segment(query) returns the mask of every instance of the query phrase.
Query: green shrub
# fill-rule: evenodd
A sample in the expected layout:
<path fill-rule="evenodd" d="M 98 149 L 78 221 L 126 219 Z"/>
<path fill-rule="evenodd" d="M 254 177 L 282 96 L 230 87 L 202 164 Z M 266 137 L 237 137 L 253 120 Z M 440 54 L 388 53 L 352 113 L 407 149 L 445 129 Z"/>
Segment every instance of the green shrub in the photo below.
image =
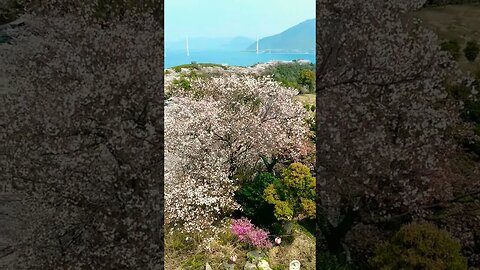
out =
<path fill-rule="evenodd" d="M 390 242 L 378 245 L 374 256 L 370 261 L 372 266 L 376 269 L 398 269 L 413 270 L 417 269 L 434 270 L 467 270 L 467 260 L 461 254 L 461 247 L 459 243 L 452 239 L 446 231 L 442 230 L 431 224 L 410 224 L 402 227 L 392 238 Z"/>
<path fill-rule="evenodd" d="M 173 85 L 177 87 L 179 87 L 186 90 L 190 90 L 191 88 L 191 86 L 189 80 L 182 76 L 178 79 L 176 79 L 173 81 Z"/>
<path fill-rule="evenodd" d="M 267 202 L 275 206 L 274 215 L 280 221 L 291 221 L 295 219 L 301 219 L 305 218 L 314 219 L 316 216 L 315 193 L 315 179 L 311 174 L 309 168 L 300 163 L 293 163 L 283 170 L 281 179 L 277 179 L 266 187 L 264 191 L 264 197 Z"/>
<path fill-rule="evenodd" d="M 480 51 L 480 49 L 478 45 L 475 41 L 470 41 L 468 42 L 467 42 L 466 46 L 464 49 L 464 54 L 467 60 L 471 62 L 474 62 L 478 55 Z"/>
<path fill-rule="evenodd" d="M 174 79 L 172 85 L 172 92 L 174 92 L 170 95 L 175 95 L 177 90 L 181 89 L 185 90 L 190 93 L 196 98 L 198 98 L 203 97 L 205 93 L 204 90 L 198 87 L 194 88 L 192 86 L 192 82 L 202 76 L 192 70 L 187 74 L 182 74 L 178 79 Z"/>
<path fill-rule="evenodd" d="M 273 75 L 273 79 L 279 82 L 283 85 L 287 87 L 291 87 L 299 90 L 303 93 L 307 93 L 312 92 L 315 88 L 315 65 L 303 63 L 294 62 L 292 63 L 281 63 L 274 66 L 270 68 L 266 71 L 264 75 Z"/>
<path fill-rule="evenodd" d="M 180 72 L 182 68 L 184 69 L 188 69 L 193 70 L 191 69 L 199 70 L 203 67 L 220 67 L 225 70 L 227 69 L 227 66 L 224 66 L 220 64 L 208 63 L 196 63 L 192 62 L 191 64 L 184 64 L 177 66 L 171 68 L 177 72 Z"/>
<path fill-rule="evenodd" d="M 268 173 L 260 173 L 255 177 L 253 181 L 248 182 L 239 188 L 236 193 L 235 196 L 236 201 L 241 205 L 243 210 L 243 214 L 248 218 L 255 224 L 260 225 L 271 225 L 275 220 L 273 213 L 273 206 L 267 203 L 263 198 L 263 190 L 270 184 L 278 179 L 272 174 Z"/>
<path fill-rule="evenodd" d="M 316 81 L 315 73 L 314 71 L 307 69 L 302 69 L 299 74 L 299 76 L 297 80 L 298 84 L 307 86 L 309 91 L 309 92 L 313 92 L 315 87 L 315 79 Z"/>
<path fill-rule="evenodd" d="M 315 112 L 316 106 L 315 105 L 311 105 L 311 107 L 310 108 L 312 112 Z"/>
<path fill-rule="evenodd" d="M 461 51 L 461 48 L 457 40 L 449 40 L 442 43 L 441 44 L 441 50 L 449 52 L 452 57 L 454 60 L 458 60 L 461 54 L 460 49 Z"/>
<path fill-rule="evenodd" d="M 190 70 L 190 71 L 187 76 L 188 78 L 192 79 L 196 79 L 202 76 L 199 74 L 194 70 Z"/>

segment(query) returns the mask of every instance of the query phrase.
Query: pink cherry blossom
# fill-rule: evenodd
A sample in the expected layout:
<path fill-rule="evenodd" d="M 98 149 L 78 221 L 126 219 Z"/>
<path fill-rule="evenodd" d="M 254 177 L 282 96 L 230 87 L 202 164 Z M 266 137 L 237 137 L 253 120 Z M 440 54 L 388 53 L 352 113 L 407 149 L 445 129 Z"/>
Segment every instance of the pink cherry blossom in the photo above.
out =
<path fill-rule="evenodd" d="M 293 98 L 296 92 L 282 86 L 268 78 L 257 78 L 247 75 L 224 74 L 210 78 L 191 80 L 191 90 L 176 88 L 170 89 L 174 94 L 165 109 L 165 205 L 166 223 L 188 230 L 205 230 L 214 222 L 238 207 L 233 198 L 234 193 L 238 186 L 235 176 L 239 169 L 260 168 L 262 157 L 272 157 L 298 159 L 302 157 L 303 152 L 299 152 L 307 142 L 308 128 L 305 121 L 305 111 L 300 103 Z"/>

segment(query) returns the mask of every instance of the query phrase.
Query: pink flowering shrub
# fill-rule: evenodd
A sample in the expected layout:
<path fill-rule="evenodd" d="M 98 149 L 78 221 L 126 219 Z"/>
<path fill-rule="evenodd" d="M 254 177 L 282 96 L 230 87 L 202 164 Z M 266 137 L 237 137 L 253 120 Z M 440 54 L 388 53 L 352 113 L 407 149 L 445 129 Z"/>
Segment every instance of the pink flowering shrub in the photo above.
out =
<path fill-rule="evenodd" d="M 246 237 L 249 231 L 250 232 L 253 228 L 254 230 L 254 225 L 250 223 L 249 219 L 243 218 L 241 219 L 233 220 L 231 226 L 231 230 L 234 235 L 235 235 L 242 241 L 246 240 Z"/>
<path fill-rule="evenodd" d="M 258 248 L 268 248 L 272 246 L 272 243 L 268 239 L 268 232 L 262 229 L 255 227 L 249 220 L 245 218 L 240 218 L 242 219 L 237 219 L 232 221 L 231 228 L 231 232 L 241 241 L 249 244 Z"/>

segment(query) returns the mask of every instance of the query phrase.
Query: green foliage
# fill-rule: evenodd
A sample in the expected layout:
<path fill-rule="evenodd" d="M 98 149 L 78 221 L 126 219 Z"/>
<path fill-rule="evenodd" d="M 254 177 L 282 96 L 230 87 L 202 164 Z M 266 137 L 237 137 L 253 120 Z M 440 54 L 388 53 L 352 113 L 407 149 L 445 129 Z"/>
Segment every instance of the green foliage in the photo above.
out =
<path fill-rule="evenodd" d="M 309 92 L 313 92 L 315 88 L 315 79 L 316 81 L 315 73 L 314 71 L 307 69 L 302 69 L 300 72 L 298 80 L 297 79 L 298 84 L 307 86 L 309 90 Z"/>
<path fill-rule="evenodd" d="M 480 49 L 478 45 L 475 41 L 470 41 L 468 42 L 467 42 L 466 46 L 464 49 L 464 54 L 466 58 L 469 62 L 474 62 L 478 55 L 480 51 Z"/>
<path fill-rule="evenodd" d="M 268 263 L 270 262 L 267 254 L 264 252 L 260 250 L 252 250 L 254 251 L 250 251 L 246 254 L 247 260 L 254 264 L 258 264 L 261 260 L 264 260 L 268 262 Z"/>
<path fill-rule="evenodd" d="M 190 82 L 189 81 L 186 77 L 182 76 L 178 79 L 176 79 L 173 81 L 173 85 L 174 85 L 181 88 L 186 90 L 190 90 L 191 88 Z"/>
<path fill-rule="evenodd" d="M 173 80 L 172 85 L 169 90 L 167 95 L 164 97 L 167 99 L 172 96 L 174 96 L 179 89 L 182 89 L 187 91 L 185 92 L 190 92 L 196 98 L 200 98 L 204 96 L 205 95 L 205 91 L 201 89 L 196 88 L 196 89 L 193 88 L 191 82 L 192 80 L 196 80 L 204 75 L 199 74 L 193 70 L 192 70 L 188 72 L 190 73 L 185 74 L 181 74 L 179 78 Z"/>
<path fill-rule="evenodd" d="M 461 50 L 460 44 L 455 40 L 449 40 L 442 43 L 441 44 L 441 50 L 449 52 L 451 56 L 452 56 L 454 60 L 458 60 L 461 54 L 460 50 Z"/>
<path fill-rule="evenodd" d="M 417 269 L 436 270 L 467 270 L 467 260 L 461 254 L 461 247 L 459 243 L 452 239 L 446 231 L 442 230 L 431 224 L 410 224 L 402 227 L 392 238 L 390 242 L 378 245 L 374 257 L 370 259 L 371 264 L 374 268 L 387 270 L 392 269 L 409 269 L 413 270 Z"/>
<path fill-rule="evenodd" d="M 190 257 L 182 263 L 182 269 L 189 269 L 193 270 L 200 269 L 204 269 L 205 264 L 206 264 L 208 259 L 206 255 L 202 253 L 198 253 Z"/>
<path fill-rule="evenodd" d="M 274 214 L 277 219 L 281 221 L 290 221 L 294 219 L 299 219 L 307 218 L 314 219 L 316 214 L 315 197 L 315 178 L 311 176 L 310 169 L 301 163 L 293 163 L 287 168 L 283 170 L 281 179 L 277 179 L 272 183 L 267 186 L 264 190 L 264 197 L 267 202 L 275 206 Z"/>
<path fill-rule="evenodd" d="M 177 72 L 181 72 L 182 67 L 181 66 L 177 66 L 172 68 L 175 72 L 179 73 Z"/>
<path fill-rule="evenodd" d="M 278 180 L 273 174 L 267 173 L 259 173 L 253 181 L 248 182 L 239 188 L 236 193 L 235 196 L 236 201 L 241 205 L 243 210 L 243 214 L 248 218 L 255 224 L 260 225 L 268 225 L 272 224 L 275 220 L 273 213 L 273 206 L 267 203 L 263 198 L 263 190 L 270 184 Z"/>
<path fill-rule="evenodd" d="M 300 90 L 301 92 L 312 93 L 315 91 L 315 65 L 303 63 L 294 62 L 292 63 L 282 63 L 278 64 L 267 70 L 265 75 L 273 75 L 273 79 L 279 82 L 283 85 L 287 87 L 291 87 Z"/>
<path fill-rule="evenodd" d="M 195 70 L 191 70 L 188 74 L 188 77 L 192 79 L 196 79 L 200 77 L 201 77 Z"/>
<path fill-rule="evenodd" d="M 195 249 L 198 243 L 197 242 L 194 236 L 194 235 L 177 231 L 173 232 L 175 233 L 170 234 L 166 234 L 165 238 L 165 242 L 168 247 L 172 252 L 175 251 L 183 251 L 187 250 L 187 251 Z"/>
<path fill-rule="evenodd" d="M 220 64 L 208 63 L 193 63 L 191 64 L 185 64 L 173 67 L 171 68 L 176 72 L 180 72 L 182 68 L 183 69 L 194 69 L 198 70 L 203 67 L 220 67 L 224 69 L 226 69 L 228 68 Z"/>

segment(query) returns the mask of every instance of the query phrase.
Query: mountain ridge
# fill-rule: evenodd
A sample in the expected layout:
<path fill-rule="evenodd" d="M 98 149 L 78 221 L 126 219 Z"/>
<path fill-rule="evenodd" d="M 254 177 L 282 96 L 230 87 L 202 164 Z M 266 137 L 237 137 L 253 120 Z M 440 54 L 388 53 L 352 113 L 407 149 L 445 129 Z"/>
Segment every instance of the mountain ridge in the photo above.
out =
<path fill-rule="evenodd" d="M 315 37 L 316 31 L 315 26 L 315 19 L 309 19 L 300 23 L 289 28 L 278 34 L 262 38 L 258 41 L 259 45 L 259 51 L 266 52 L 314 52 L 316 43 Z M 248 51 L 256 51 L 257 42 L 253 42 L 250 46 L 245 49 Z"/>
<path fill-rule="evenodd" d="M 310 19 L 299 23 L 277 34 L 265 37 L 259 40 L 259 50 L 262 52 L 285 53 L 315 53 L 315 19 Z M 256 40 L 252 38 L 243 36 L 236 36 L 234 37 L 217 37 L 213 38 L 203 37 L 199 37 L 189 38 L 189 51 L 256 51 Z M 165 41 L 165 51 L 186 51 L 186 38 L 185 40 L 169 41 Z"/>

